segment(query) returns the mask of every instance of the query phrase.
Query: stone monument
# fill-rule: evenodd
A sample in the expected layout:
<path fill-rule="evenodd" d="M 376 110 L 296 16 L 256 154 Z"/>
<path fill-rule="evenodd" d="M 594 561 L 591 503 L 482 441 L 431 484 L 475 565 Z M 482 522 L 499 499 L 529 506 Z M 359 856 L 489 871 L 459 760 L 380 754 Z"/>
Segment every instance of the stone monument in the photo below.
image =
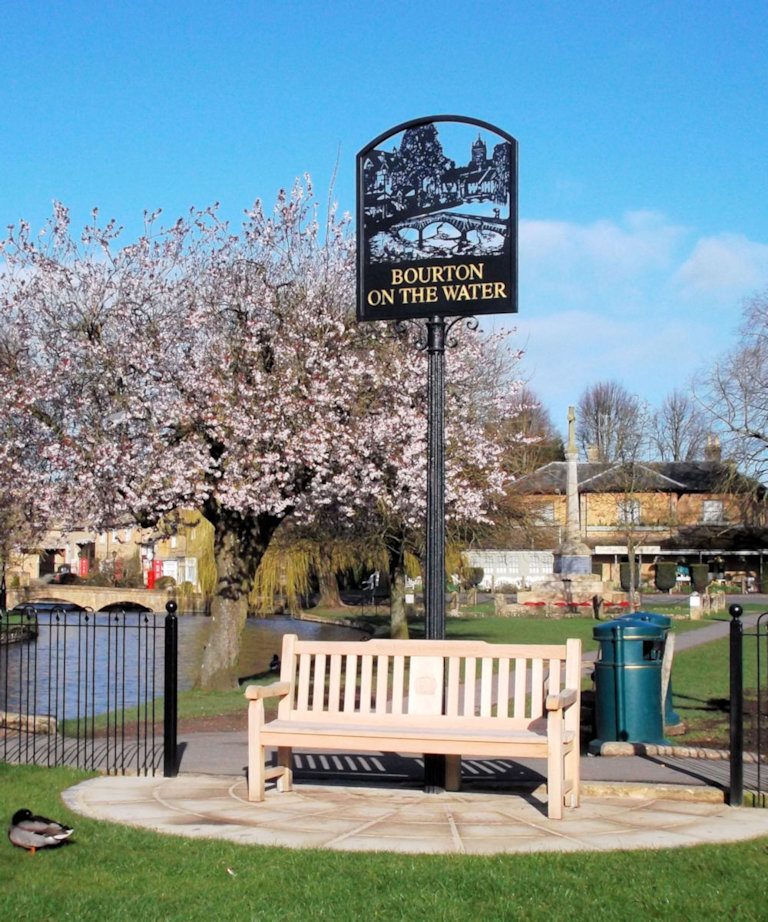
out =
<path fill-rule="evenodd" d="M 592 550 L 580 538 L 580 510 L 578 486 L 578 451 L 575 440 L 575 412 L 571 405 L 568 415 L 568 443 L 566 449 L 566 518 L 562 542 L 554 549 L 553 578 L 536 584 L 530 590 L 517 592 L 518 604 L 541 604 L 574 612 L 591 606 L 597 615 L 601 610 L 604 602 L 610 604 L 618 600 L 619 594 L 613 592 L 611 583 L 592 573 Z"/>
<path fill-rule="evenodd" d="M 592 550 L 580 539 L 580 515 L 578 485 L 578 451 L 575 441 L 575 418 L 574 407 L 570 405 L 568 415 L 568 442 L 565 453 L 566 461 L 566 519 L 563 539 L 554 552 L 554 573 L 562 579 L 588 574 L 592 576 Z"/>

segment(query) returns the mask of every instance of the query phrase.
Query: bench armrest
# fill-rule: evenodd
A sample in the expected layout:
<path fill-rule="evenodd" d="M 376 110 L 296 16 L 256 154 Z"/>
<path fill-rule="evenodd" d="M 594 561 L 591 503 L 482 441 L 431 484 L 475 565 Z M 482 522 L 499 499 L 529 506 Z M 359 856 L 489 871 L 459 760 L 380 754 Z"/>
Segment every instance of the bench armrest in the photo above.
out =
<path fill-rule="evenodd" d="M 559 694 L 553 695 L 547 695 L 545 704 L 547 711 L 552 711 L 564 709 L 574 704 L 577 699 L 578 693 L 577 689 L 564 689 Z"/>
<path fill-rule="evenodd" d="M 245 690 L 245 697 L 250 700 L 255 700 L 264 699 L 272 697 L 283 697 L 289 693 L 291 686 L 289 682 L 277 682 L 266 686 L 254 685 L 247 686 Z"/>

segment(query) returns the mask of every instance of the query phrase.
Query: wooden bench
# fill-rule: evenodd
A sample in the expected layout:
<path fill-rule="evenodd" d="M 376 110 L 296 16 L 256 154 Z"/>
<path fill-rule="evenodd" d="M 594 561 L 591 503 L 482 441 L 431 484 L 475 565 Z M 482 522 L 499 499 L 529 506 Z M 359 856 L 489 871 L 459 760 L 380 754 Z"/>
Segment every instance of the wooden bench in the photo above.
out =
<path fill-rule="evenodd" d="M 408 640 L 372 640 L 361 642 L 303 642 L 291 633 L 283 638 L 280 681 L 268 686 L 249 685 L 244 693 L 249 702 L 248 798 L 252 801 L 264 800 L 265 781 L 276 778 L 279 790 L 292 790 L 292 748 L 433 754 L 447 755 L 449 789 L 459 789 L 460 756 L 507 758 L 544 757 L 547 761 L 548 817 L 561 819 L 564 803 L 579 806 L 579 751 L 581 640 L 571 639 L 562 645 L 504 645 L 481 642 Z M 265 722 L 264 700 L 279 696 L 277 718 Z M 267 767 L 265 747 L 277 747 L 277 767 Z"/>

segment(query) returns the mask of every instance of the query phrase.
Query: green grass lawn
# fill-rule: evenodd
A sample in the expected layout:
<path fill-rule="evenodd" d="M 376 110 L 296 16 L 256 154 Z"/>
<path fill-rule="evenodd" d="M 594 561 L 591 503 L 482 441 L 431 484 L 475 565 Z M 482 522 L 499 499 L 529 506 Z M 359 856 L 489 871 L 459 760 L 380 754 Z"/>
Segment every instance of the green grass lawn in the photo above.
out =
<path fill-rule="evenodd" d="M 672 673 L 673 700 L 674 708 L 688 728 L 685 734 L 672 740 L 683 744 L 694 742 L 711 748 L 728 749 L 730 745 L 729 732 L 730 691 L 729 684 L 729 640 L 725 638 L 677 653 L 674 658 Z M 744 670 L 745 711 L 754 698 L 757 681 L 756 659 L 745 643 Z M 754 730 L 750 722 L 755 718 L 746 715 L 744 749 L 749 750 L 754 747 Z"/>
<path fill-rule="evenodd" d="M 174 837 L 83 818 L 63 807 L 59 793 L 88 775 L 74 770 L 0 765 L 0 811 L 6 823 L 15 810 L 24 806 L 72 825 L 76 831 L 67 845 L 30 854 L 14 847 L 4 837 L 0 844 L 3 913 L 14 922 L 44 922 L 69 919 L 79 922 L 201 922 L 265 920 L 269 922 L 395 920 L 474 920 L 507 920 L 577 922 L 600 920 L 764 920 L 768 903 L 768 838 L 743 843 L 658 851 L 492 856 L 420 856 L 280 849 Z"/>

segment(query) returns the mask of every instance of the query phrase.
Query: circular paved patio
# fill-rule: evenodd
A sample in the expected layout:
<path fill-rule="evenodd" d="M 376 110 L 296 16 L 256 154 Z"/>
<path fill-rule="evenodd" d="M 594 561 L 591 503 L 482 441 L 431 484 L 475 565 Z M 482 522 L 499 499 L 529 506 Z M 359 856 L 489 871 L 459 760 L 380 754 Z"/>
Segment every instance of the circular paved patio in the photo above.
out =
<path fill-rule="evenodd" d="M 663 799 L 646 790 L 638 796 L 611 796 L 609 787 L 601 797 L 584 797 L 580 808 L 566 811 L 563 821 L 549 820 L 546 815 L 546 795 L 538 790 L 531 793 L 429 793 L 401 788 L 301 784 L 288 794 L 269 789 L 264 803 L 248 803 L 243 776 L 185 774 L 174 778 L 100 776 L 83 782 L 63 793 L 68 807 L 87 817 L 185 836 L 227 839 L 242 844 L 361 851 L 486 854 L 520 852 L 667 848 L 768 836 L 768 810 L 730 808 L 722 803 L 680 799 Z"/>

